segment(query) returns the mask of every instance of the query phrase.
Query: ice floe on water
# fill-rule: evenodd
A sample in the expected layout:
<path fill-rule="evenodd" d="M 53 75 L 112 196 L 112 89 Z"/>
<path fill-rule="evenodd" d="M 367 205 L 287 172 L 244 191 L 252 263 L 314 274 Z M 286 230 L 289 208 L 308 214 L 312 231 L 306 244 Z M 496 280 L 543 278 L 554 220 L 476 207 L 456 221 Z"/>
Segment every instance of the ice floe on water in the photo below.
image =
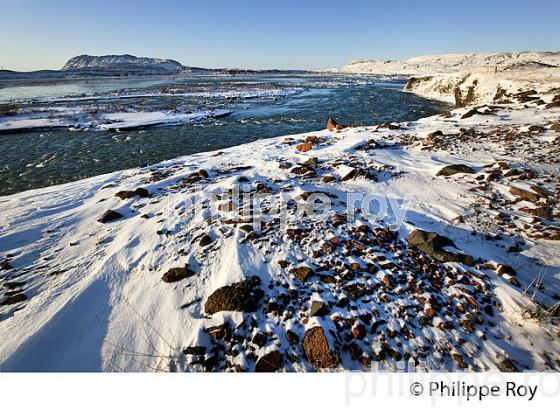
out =
<path fill-rule="evenodd" d="M 43 112 L 44 116 L 37 116 L 40 114 L 32 114 L 0 118 L 0 132 L 16 132 L 37 129 L 60 128 L 67 128 L 71 130 L 114 130 L 133 129 L 153 126 L 174 125 L 221 118 L 231 113 L 231 111 L 223 109 L 203 110 L 187 113 L 179 113 L 172 111 L 119 112 L 98 114 L 84 113 L 78 113 L 74 116 L 68 116 L 68 111 L 58 111 L 59 117 L 54 117 L 57 113 L 51 111 Z"/>

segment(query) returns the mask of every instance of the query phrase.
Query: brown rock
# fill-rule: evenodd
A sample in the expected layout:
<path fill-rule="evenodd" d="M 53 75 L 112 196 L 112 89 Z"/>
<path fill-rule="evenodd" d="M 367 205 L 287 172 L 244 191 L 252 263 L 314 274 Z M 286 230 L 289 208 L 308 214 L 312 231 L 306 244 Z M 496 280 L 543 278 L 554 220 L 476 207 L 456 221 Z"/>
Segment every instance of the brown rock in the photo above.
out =
<path fill-rule="evenodd" d="M 150 197 L 149 196 L 149 191 L 144 188 L 137 188 L 136 190 L 132 191 L 120 191 L 115 194 L 115 196 L 123 200 L 133 198 L 134 196 L 138 196 L 144 198 Z"/>
<path fill-rule="evenodd" d="M 504 359 L 498 362 L 498 367 L 501 372 L 517 372 L 519 371 L 511 359 L 507 358 Z"/>
<path fill-rule="evenodd" d="M 103 214 L 101 218 L 97 220 L 100 223 L 105 223 L 110 222 L 123 217 L 124 216 L 120 213 L 116 211 L 112 210 L 108 210 Z"/>
<path fill-rule="evenodd" d="M 171 283 L 176 282 L 194 275 L 195 273 L 186 266 L 182 267 L 177 267 L 169 269 L 162 277 L 161 280 L 167 283 Z"/>
<path fill-rule="evenodd" d="M 464 362 L 463 357 L 456 353 L 452 355 L 454 359 L 457 363 L 460 368 L 465 369 L 468 367 L 466 363 Z"/>
<path fill-rule="evenodd" d="M 252 312 L 256 311 L 260 301 L 265 294 L 260 288 L 261 280 L 257 276 L 253 276 L 244 281 L 225 286 L 214 291 L 209 297 L 204 305 L 204 309 L 207 314 L 213 314 L 222 311 L 229 311 Z"/>
<path fill-rule="evenodd" d="M 443 167 L 436 175 L 437 176 L 450 176 L 459 173 L 466 173 L 473 174 L 477 172 L 472 168 L 466 165 L 462 164 L 454 164 Z"/>
<path fill-rule="evenodd" d="M 225 324 L 209 327 L 210 328 L 205 328 L 205 330 L 212 338 L 223 341 L 227 341 L 231 340 L 231 334 L 232 334 L 230 326 L 228 323 L 223 323 Z"/>
<path fill-rule="evenodd" d="M 510 193 L 514 196 L 520 199 L 532 202 L 537 202 L 541 198 L 538 194 L 520 189 L 519 188 L 511 187 L 510 189 Z"/>
<path fill-rule="evenodd" d="M 290 273 L 296 277 L 298 279 L 303 282 L 305 282 L 309 276 L 313 275 L 314 271 L 310 268 L 306 266 L 301 266 L 291 270 Z"/>
<path fill-rule="evenodd" d="M 336 366 L 338 361 L 335 355 L 331 350 L 322 328 L 320 326 L 316 326 L 307 330 L 304 336 L 303 345 L 304 355 L 307 361 L 312 364 L 317 368 L 332 368 Z"/>
<path fill-rule="evenodd" d="M 305 142 L 296 146 L 296 149 L 301 152 L 305 152 L 309 151 L 313 148 L 313 144 L 309 142 Z"/>
<path fill-rule="evenodd" d="M 270 352 L 259 358 L 256 364 L 255 371 L 258 372 L 276 372 L 282 367 L 283 363 L 283 356 L 280 352 L 275 350 L 275 351 Z"/>
<path fill-rule="evenodd" d="M 338 123 L 332 118 L 328 118 L 327 123 L 327 129 L 330 131 L 338 131 L 342 129 L 346 128 L 346 126 Z"/>
<path fill-rule="evenodd" d="M 435 259 L 442 262 L 458 262 L 472 265 L 474 261 L 469 255 L 455 253 L 445 250 L 444 247 L 451 246 L 455 247 L 454 243 L 449 239 L 434 232 L 429 232 L 416 229 L 410 233 L 407 239 L 409 246 L 414 247 L 422 251 L 431 256 Z"/>
<path fill-rule="evenodd" d="M 529 214 L 535 216 L 547 219 L 552 219 L 552 213 L 549 207 L 539 207 L 533 208 L 523 207 L 518 210 Z"/>
<path fill-rule="evenodd" d="M 352 335 L 357 339 L 362 339 L 364 338 L 366 333 L 366 329 L 364 325 L 360 323 L 355 323 L 352 328 Z"/>

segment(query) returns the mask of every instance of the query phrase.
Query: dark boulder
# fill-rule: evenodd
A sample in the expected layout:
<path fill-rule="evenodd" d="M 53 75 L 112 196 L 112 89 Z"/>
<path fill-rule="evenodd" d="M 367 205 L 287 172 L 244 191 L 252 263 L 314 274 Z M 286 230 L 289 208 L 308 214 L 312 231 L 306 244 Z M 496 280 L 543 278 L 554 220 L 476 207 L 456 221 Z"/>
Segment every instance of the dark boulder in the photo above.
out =
<path fill-rule="evenodd" d="M 451 240 L 436 233 L 416 229 L 410 233 L 407 239 L 409 246 L 414 247 L 436 259 L 441 262 L 455 262 L 464 263 L 469 265 L 473 265 L 473 259 L 471 256 L 452 252 L 444 249 L 444 247 L 451 246 L 456 248 L 455 244 Z"/>
<path fill-rule="evenodd" d="M 194 275 L 195 273 L 186 266 L 182 267 L 175 267 L 170 269 L 162 276 L 162 280 L 167 283 L 171 283 L 176 282 Z"/>
<path fill-rule="evenodd" d="M 123 216 L 122 214 L 116 211 L 112 210 L 108 210 L 102 215 L 100 219 L 98 219 L 98 222 L 103 223 L 105 223 L 113 221 L 122 218 Z"/>
<path fill-rule="evenodd" d="M 276 350 L 266 354 L 258 359 L 255 369 L 256 372 L 276 372 L 282 367 L 283 363 L 283 356 L 280 352 Z"/>
<path fill-rule="evenodd" d="M 0 270 L 7 270 L 12 269 L 12 267 L 7 259 L 6 259 L 1 262 L 0 263 Z"/>
<path fill-rule="evenodd" d="M 206 354 L 206 347 L 202 346 L 191 346 L 184 349 L 183 348 L 183 353 L 186 355 L 197 355 L 201 356 L 205 354 Z"/>
<path fill-rule="evenodd" d="M 314 271 L 310 268 L 306 266 L 302 266 L 293 269 L 289 272 L 293 275 L 298 279 L 303 282 L 305 282 L 309 276 L 313 275 Z"/>
<path fill-rule="evenodd" d="M 22 293 L 17 293 L 19 294 L 12 295 L 8 297 L 1 302 L 0 301 L 0 305 L 4 306 L 5 305 L 10 305 L 25 301 L 27 299 L 26 295 Z"/>
<path fill-rule="evenodd" d="M 311 317 L 315 316 L 319 316 L 321 317 L 326 315 L 330 313 L 330 309 L 328 307 L 324 302 L 320 301 L 313 301 L 311 304 L 310 311 L 310 315 Z"/>
<path fill-rule="evenodd" d="M 287 330 L 286 334 L 286 338 L 288 342 L 292 345 L 294 345 L 299 344 L 299 340 L 300 340 L 299 336 L 294 332 L 290 330 Z"/>
<path fill-rule="evenodd" d="M 265 294 L 260 287 L 261 281 L 259 277 L 253 276 L 244 281 L 225 286 L 214 291 L 209 297 L 204 305 L 204 309 L 207 314 L 212 314 L 223 311 L 253 312 L 257 310 L 260 301 Z"/>
<path fill-rule="evenodd" d="M 209 235 L 205 234 L 206 235 L 203 235 L 199 242 L 200 246 L 204 247 L 210 245 L 213 241 L 211 237 Z"/>
<path fill-rule="evenodd" d="M 466 165 L 462 164 L 452 164 L 454 165 L 450 165 L 446 166 L 439 171 L 436 175 L 437 176 L 450 176 L 459 173 L 466 173 L 473 174 L 477 172 L 472 168 Z"/>
<path fill-rule="evenodd" d="M 120 191 L 115 194 L 115 196 L 123 200 L 125 199 L 129 199 L 134 197 L 137 196 L 144 198 L 148 198 L 150 196 L 149 191 L 144 188 L 137 188 L 136 190 L 132 191 L 133 190 L 128 190 Z"/>

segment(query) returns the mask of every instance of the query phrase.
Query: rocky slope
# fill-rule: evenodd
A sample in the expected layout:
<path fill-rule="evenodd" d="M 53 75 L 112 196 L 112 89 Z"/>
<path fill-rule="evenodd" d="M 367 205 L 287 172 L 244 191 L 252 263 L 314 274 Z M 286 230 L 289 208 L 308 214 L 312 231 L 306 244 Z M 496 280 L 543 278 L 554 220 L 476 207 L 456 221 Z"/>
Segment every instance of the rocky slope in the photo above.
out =
<path fill-rule="evenodd" d="M 291 371 L 366 370 L 375 362 L 394 370 L 405 361 L 434 370 L 559 370 L 560 219 L 560 92 L 553 91 L 525 94 L 513 89 L 495 103 L 464 108 L 411 123 L 346 128 L 330 121 L 328 130 L 261 141 L 221 151 L 194 155 L 144 168 L 118 172 L 64 185 L 0 197 L 0 367 L 4 370 L 203 371 Z M 331 205 L 311 212 L 317 201 Z"/>

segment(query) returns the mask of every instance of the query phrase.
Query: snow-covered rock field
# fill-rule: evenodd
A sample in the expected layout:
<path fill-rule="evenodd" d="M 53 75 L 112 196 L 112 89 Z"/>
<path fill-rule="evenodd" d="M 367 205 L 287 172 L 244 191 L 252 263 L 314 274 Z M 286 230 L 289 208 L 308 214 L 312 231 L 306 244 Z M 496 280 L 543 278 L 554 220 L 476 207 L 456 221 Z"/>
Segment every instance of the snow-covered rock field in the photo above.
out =
<path fill-rule="evenodd" d="M 430 370 L 511 371 L 560 369 L 560 329 L 558 321 L 560 294 L 560 90 L 540 81 L 532 90 L 512 82 L 497 98 L 469 100 L 466 107 L 415 122 L 362 127 L 345 127 L 259 141 L 218 152 L 202 153 L 143 168 L 121 171 L 72 183 L 0 197 L 0 368 L 4 371 L 276 371 L 368 370 L 374 362 L 393 370 L 403 361 Z"/>

